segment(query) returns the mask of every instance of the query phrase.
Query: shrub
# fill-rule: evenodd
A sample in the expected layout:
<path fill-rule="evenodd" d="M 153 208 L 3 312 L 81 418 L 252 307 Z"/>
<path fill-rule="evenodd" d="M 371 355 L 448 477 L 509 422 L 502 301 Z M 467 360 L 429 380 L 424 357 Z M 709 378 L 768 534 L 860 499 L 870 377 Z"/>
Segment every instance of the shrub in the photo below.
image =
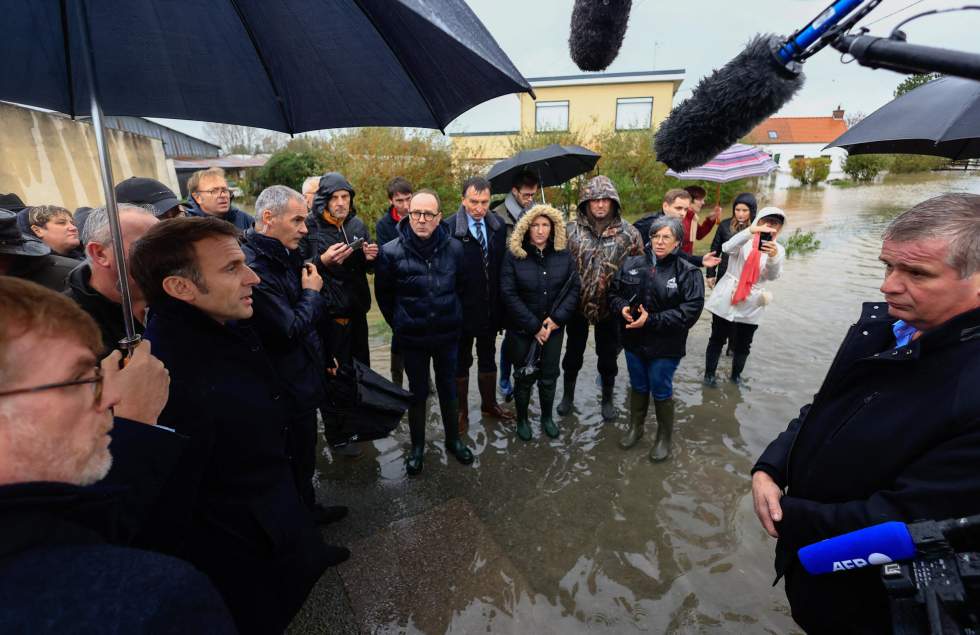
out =
<path fill-rule="evenodd" d="M 875 154 L 861 154 L 859 155 L 848 155 L 842 165 L 842 169 L 853 181 L 860 182 L 868 182 L 873 180 L 881 171 L 887 167 L 888 161 L 886 156 Z"/>
<path fill-rule="evenodd" d="M 889 172 L 895 174 L 906 174 L 911 173 L 926 172 L 944 167 L 949 163 L 949 159 L 941 157 L 922 155 L 896 154 L 890 156 L 890 162 L 888 166 Z"/>
<path fill-rule="evenodd" d="M 810 231 L 805 232 L 798 227 L 786 240 L 784 245 L 787 257 L 797 254 L 804 254 L 818 249 L 821 245 L 820 240 L 816 239 L 814 232 Z"/>
<path fill-rule="evenodd" d="M 295 152 L 284 150 L 272 155 L 266 164 L 254 174 L 253 178 L 248 180 L 249 193 L 256 197 L 262 190 L 272 185 L 285 185 L 299 191 L 305 178 L 318 172 L 319 166 L 317 157 L 308 152 Z"/>
<path fill-rule="evenodd" d="M 790 160 L 790 163 L 792 176 L 799 181 L 802 185 L 815 184 L 826 180 L 829 174 L 831 161 L 830 157 L 818 157 L 808 158 L 798 157 Z"/>

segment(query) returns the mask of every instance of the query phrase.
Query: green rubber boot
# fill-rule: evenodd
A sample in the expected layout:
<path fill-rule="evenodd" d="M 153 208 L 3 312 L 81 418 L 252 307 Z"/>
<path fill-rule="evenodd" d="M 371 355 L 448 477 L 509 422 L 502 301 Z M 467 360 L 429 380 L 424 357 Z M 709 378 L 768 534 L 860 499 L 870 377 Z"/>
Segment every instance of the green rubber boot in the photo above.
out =
<path fill-rule="evenodd" d="M 654 445 L 650 452 L 649 457 L 652 462 L 660 462 L 669 458 L 671 449 L 671 439 L 674 425 L 675 405 L 673 398 L 663 400 L 654 400 L 654 404 L 658 427 Z"/>
<path fill-rule="evenodd" d="M 529 406 L 533 384 L 522 378 L 515 381 L 514 390 L 514 399 L 517 418 L 516 423 L 516 430 L 518 437 L 524 441 L 530 441 L 533 435 L 529 420 Z"/>
<path fill-rule="evenodd" d="M 546 435 L 551 438 L 558 438 L 560 431 L 552 416 L 552 411 L 556 393 L 557 383 L 556 379 L 540 380 L 538 386 L 541 413 L 540 418 L 542 428 Z"/>
<path fill-rule="evenodd" d="M 575 388 L 577 378 L 577 374 L 565 373 L 563 383 L 563 394 L 562 399 L 557 408 L 557 413 L 561 416 L 566 416 L 572 413 Z"/>
<path fill-rule="evenodd" d="M 442 417 L 445 436 L 445 447 L 448 453 L 452 455 L 463 465 L 469 465 L 473 463 L 474 457 L 471 450 L 460 440 L 458 424 L 458 401 L 452 400 L 444 404 L 440 399 L 440 410 Z"/>
<path fill-rule="evenodd" d="M 620 447 L 625 450 L 631 448 L 637 444 L 644 434 L 644 424 L 648 413 L 650 398 L 649 392 L 640 393 L 630 388 L 629 401 L 629 428 L 627 432 L 621 439 L 619 443 Z"/>

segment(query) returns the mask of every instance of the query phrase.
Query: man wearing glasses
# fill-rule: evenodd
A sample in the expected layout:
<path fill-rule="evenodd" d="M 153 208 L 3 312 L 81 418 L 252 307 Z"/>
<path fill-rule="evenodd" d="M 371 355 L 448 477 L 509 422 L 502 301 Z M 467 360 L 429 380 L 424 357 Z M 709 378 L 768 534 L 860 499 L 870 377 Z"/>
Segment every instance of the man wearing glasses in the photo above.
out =
<path fill-rule="evenodd" d="M 466 466 L 474 461 L 473 453 L 460 440 L 458 429 L 458 406 L 455 379 L 459 340 L 463 323 L 463 311 L 460 296 L 462 284 L 463 249 L 461 243 L 451 238 L 449 230 L 443 225 L 438 195 L 432 190 L 424 189 L 415 193 L 410 202 L 408 216 L 398 223 L 399 237 L 383 246 L 376 268 L 375 292 L 379 306 L 393 333 L 393 338 L 402 353 L 412 399 L 408 414 L 412 449 L 405 463 L 408 475 L 418 475 L 423 467 L 425 443 L 426 403 L 430 362 L 434 368 L 447 452 Z"/>
<path fill-rule="evenodd" d="M 186 211 L 188 215 L 199 217 L 212 216 L 228 221 L 244 232 L 254 226 L 254 218 L 243 211 L 231 205 L 232 196 L 227 183 L 224 170 L 218 167 L 213 167 L 205 170 L 195 172 L 187 182 L 187 188 L 190 195 Z"/>
<path fill-rule="evenodd" d="M 103 341 L 93 320 L 66 297 L 26 281 L 0 276 L 0 446 L 0 615 L 6 632 L 57 633 L 71 631 L 168 631 L 194 622 L 209 632 L 231 633 L 235 630 L 221 599 L 206 577 L 184 562 L 163 555 L 107 544 L 121 537 L 113 519 L 122 502 L 108 488 L 90 487 L 129 464 L 143 464 L 149 473 L 158 467 L 171 433 L 152 429 L 166 398 L 168 381 L 162 364 L 151 356 L 148 343 L 140 344 L 126 369 L 120 372 L 118 352 L 98 366 Z M 152 452 L 133 452 L 117 447 L 117 433 L 128 428 L 128 432 L 150 435 Z M 123 479 L 118 484 L 140 485 Z M 122 414 L 137 418 L 123 421 Z"/>

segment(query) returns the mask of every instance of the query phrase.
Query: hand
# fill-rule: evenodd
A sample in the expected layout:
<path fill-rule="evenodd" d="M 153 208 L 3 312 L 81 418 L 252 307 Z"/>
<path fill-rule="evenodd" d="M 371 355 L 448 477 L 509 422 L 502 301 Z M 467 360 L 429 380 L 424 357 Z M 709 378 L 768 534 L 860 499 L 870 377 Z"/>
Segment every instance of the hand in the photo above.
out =
<path fill-rule="evenodd" d="M 631 324 L 634 320 L 631 310 L 630 306 L 626 306 L 622 308 L 621 314 L 623 318 L 627 324 Z"/>
<path fill-rule="evenodd" d="M 336 243 L 327 249 L 320 257 L 321 263 L 325 266 L 333 266 L 342 264 L 354 251 L 345 243 Z"/>
<path fill-rule="evenodd" d="M 543 327 L 548 328 L 549 332 L 557 330 L 560 328 L 550 317 L 546 317 L 543 323 Z"/>
<path fill-rule="evenodd" d="M 702 259 L 702 266 L 707 267 L 714 267 L 721 263 L 721 259 L 719 256 L 715 255 L 715 251 L 711 251 L 704 255 Z"/>
<path fill-rule="evenodd" d="M 551 333 L 547 326 L 542 326 L 539 331 L 535 334 L 535 338 L 539 344 L 544 345 L 547 341 Z"/>
<path fill-rule="evenodd" d="M 782 491 L 772 478 L 766 472 L 758 471 L 752 475 L 752 493 L 755 511 L 763 527 L 770 536 L 778 539 L 778 534 L 774 523 L 782 520 L 782 513 L 779 501 L 782 495 Z"/>
<path fill-rule="evenodd" d="M 102 361 L 102 371 L 106 382 L 112 382 L 121 398 L 119 402 L 114 408 L 114 415 L 149 425 L 155 425 L 161 412 L 168 401 L 170 380 L 169 373 L 162 362 L 151 354 L 151 344 L 149 340 L 141 340 L 123 369 L 118 368 L 123 355 L 117 350 Z"/>
<path fill-rule="evenodd" d="M 314 265 L 307 263 L 303 266 L 301 285 L 303 289 L 309 289 L 318 292 L 322 289 L 324 283 L 322 278 L 317 271 Z"/>
<path fill-rule="evenodd" d="M 375 243 L 368 243 L 363 246 L 363 250 L 365 257 L 367 261 L 371 261 L 375 260 L 378 255 L 379 251 L 379 246 Z"/>
<path fill-rule="evenodd" d="M 338 367 L 338 363 L 336 358 L 332 358 L 333 366 L 326 368 L 326 373 L 331 376 L 335 377 L 337 373 Z"/>
<path fill-rule="evenodd" d="M 712 289 L 714 288 L 717 280 L 717 278 L 713 277 L 706 279 L 707 286 Z"/>
<path fill-rule="evenodd" d="M 763 241 L 760 246 L 760 250 L 767 254 L 770 257 L 777 257 L 778 251 L 776 245 L 774 241 Z"/>
<path fill-rule="evenodd" d="M 720 222 L 721 217 L 722 213 L 722 209 L 720 205 L 716 204 L 714 207 L 710 218 L 716 223 Z"/>
<path fill-rule="evenodd" d="M 749 228 L 750 233 L 755 234 L 757 233 L 772 232 L 772 228 L 767 225 L 752 224 Z"/>
<path fill-rule="evenodd" d="M 642 328 L 645 324 L 648 318 L 648 314 L 642 304 L 638 306 L 639 308 L 640 315 L 636 318 L 632 320 L 626 325 L 625 329 L 637 329 Z"/>

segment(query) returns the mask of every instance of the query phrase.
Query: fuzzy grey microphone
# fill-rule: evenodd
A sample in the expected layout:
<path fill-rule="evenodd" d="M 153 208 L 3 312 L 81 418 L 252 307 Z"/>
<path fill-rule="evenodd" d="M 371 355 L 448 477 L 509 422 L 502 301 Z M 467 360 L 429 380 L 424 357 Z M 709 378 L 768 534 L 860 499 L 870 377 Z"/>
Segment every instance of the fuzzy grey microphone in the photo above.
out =
<path fill-rule="evenodd" d="M 571 19 L 569 45 L 571 57 L 582 71 L 603 71 L 616 59 L 623 41 L 628 24 L 632 0 L 575 0 Z"/>

